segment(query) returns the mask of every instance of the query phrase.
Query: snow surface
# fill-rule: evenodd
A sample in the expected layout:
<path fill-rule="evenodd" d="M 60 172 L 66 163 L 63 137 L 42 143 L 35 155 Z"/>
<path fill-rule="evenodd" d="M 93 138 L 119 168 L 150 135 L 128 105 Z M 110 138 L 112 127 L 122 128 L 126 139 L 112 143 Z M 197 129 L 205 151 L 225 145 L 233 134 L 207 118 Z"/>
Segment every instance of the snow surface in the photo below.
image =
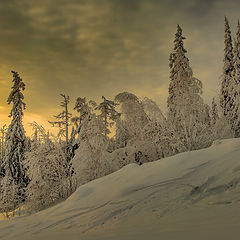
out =
<path fill-rule="evenodd" d="M 132 240 L 161 239 L 168 240 L 207 239 L 211 240 L 239 239 L 240 229 L 240 139 L 230 139 L 214 142 L 213 146 L 207 149 L 183 153 L 140 166 L 131 164 L 114 173 L 86 184 L 78 188 L 76 192 L 65 201 L 53 207 L 32 215 L 8 220 L 0 221 L 0 239 L 9 240 L 22 239 L 26 240 L 55 239 L 60 240 L 65 239 L 69 240 L 82 239 L 106 240 L 111 239 L 115 240 L 126 239 Z"/>

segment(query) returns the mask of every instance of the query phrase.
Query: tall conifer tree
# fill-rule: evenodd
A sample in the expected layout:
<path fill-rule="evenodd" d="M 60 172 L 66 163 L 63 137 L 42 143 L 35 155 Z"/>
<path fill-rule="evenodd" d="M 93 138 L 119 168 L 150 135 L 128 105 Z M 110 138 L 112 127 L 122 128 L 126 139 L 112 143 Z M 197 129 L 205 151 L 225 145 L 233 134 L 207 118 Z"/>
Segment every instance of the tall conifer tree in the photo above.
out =
<path fill-rule="evenodd" d="M 232 80 L 229 85 L 229 94 L 231 98 L 231 108 L 227 110 L 229 111 L 228 118 L 229 124 L 230 122 L 235 137 L 240 137 L 240 25 L 239 20 L 237 26 L 236 38 L 234 41 L 234 52 L 233 50 L 234 56 L 234 67 L 232 75 Z"/>
<path fill-rule="evenodd" d="M 208 130 L 210 123 L 209 109 L 207 105 L 205 105 L 200 95 L 202 94 L 202 82 L 199 80 L 193 77 L 193 73 L 189 64 L 189 60 L 185 55 L 187 52 L 184 47 L 183 41 L 185 38 L 182 34 L 182 30 L 178 24 L 174 42 L 174 51 L 170 55 L 170 79 L 168 103 L 168 119 L 173 128 L 174 132 L 181 140 L 188 150 L 200 148 L 209 145 L 210 137 L 208 137 Z"/>
<path fill-rule="evenodd" d="M 231 121 L 231 117 L 232 103 L 233 105 L 230 91 L 230 87 L 232 83 L 233 79 L 234 62 L 233 51 L 232 40 L 230 27 L 227 18 L 225 17 L 224 38 L 224 46 L 225 44 L 223 63 L 224 63 L 223 68 L 223 72 L 221 84 L 220 95 L 220 104 L 223 110 L 224 115 L 228 121 Z"/>
<path fill-rule="evenodd" d="M 25 109 L 24 96 L 22 92 L 25 88 L 25 85 L 17 72 L 12 71 L 13 75 L 13 85 L 12 90 L 7 100 L 8 104 L 13 104 L 9 117 L 13 118 L 9 127 L 6 136 L 5 153 L 4 157 L 3 168 L 4 175 L 2 183 L 1 195 L 2 205 L 7 207 L 5 209 L 6 212 L 14 209 L 19 206 L 20 203 L 25 200 L 24 190 L 27 185 L 29 181 L 28 177 L 26 175 L 26 170 L 24 166 L 24 156 L 26 144 L 26 140 L 25 131 L 22 124 L 23 110 Z"/>

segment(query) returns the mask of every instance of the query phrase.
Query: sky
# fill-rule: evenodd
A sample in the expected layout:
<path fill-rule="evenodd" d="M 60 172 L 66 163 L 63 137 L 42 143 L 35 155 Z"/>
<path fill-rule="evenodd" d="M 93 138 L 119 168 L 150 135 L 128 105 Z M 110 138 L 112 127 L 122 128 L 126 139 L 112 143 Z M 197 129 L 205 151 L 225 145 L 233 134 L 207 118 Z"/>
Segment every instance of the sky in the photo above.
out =
<path fill-rule="evenodd" d="M 203 83 L 204 92 L 203 96 L 206 103 L 210 103 L 212 98 L 218 95 L 222 65 L 223 53 L 223 44 L 224 16 L 228 16 L 233 36 L 235 35 L 237 21 L 240 16 L 240 6 L 237 0 L 180 0 L 55 0 L 0 0 L 0 127 L 5 123 L 9 123 L 8 115 L 11 107 L 7 105 L 7 98 L 11 90 L 12 82 L 11 70 L 18 71 L 26 86 L 24 93 L 27 108 L 24 117 L 24 126 L 29 131 L 29 122 L 36 121 L 49 129 L 48 120 L 53 120 L 52 116 L 57 114 L 60 110 L 59 104 L 61 100 L 60 92 L 70 96 L 72 109 L 76 97 L 85 97 L 99 102 L 103 95 L 107 98 L 113 99 L 116 94 L 125 91 L 131 92 L 140 97 L 146 96 L 156 101 L 160 106 L 163 112 L 166 113 L 166 103 L 168 94 L 169 74 L 168 58 L 173 48 L 173 42 L 177 24 L 181 25 L 185 38 L 185 48 L 195 77 L 199 78 Z"/>

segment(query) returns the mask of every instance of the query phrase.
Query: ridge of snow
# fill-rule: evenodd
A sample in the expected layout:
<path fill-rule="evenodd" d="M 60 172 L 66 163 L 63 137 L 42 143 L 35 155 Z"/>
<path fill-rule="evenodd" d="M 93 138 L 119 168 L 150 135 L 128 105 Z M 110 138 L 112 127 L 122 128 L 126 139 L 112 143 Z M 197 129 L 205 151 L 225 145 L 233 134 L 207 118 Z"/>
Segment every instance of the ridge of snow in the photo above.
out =
<path fill-rule="evenodd" d="M 100 239 L 139 239 L 160 239 L 161 235 L 165 239 L 203 239 L 196 232 L 205 232 L 206 239 L 224 239 L 227 230 L 230 236 L 238 231 L 239 225 L 236 220 L 239 215 L 240 203 L 239 189 L 240 175 L 240 139 L 216 140 L 210 148 L 182 153 L 143 165 L 131 164 L 110 175 L 100 178 L 81 186 L 65 201 L 53 207 L 29 216 L 25 216 L 0 222 L 0 239 L 6 240 L 17 239 Z M 219 238 L 207 238 L 206 236 L 214 236 L 214 234 Z M 225 226 L 227 219 L 230 220 Z"/>

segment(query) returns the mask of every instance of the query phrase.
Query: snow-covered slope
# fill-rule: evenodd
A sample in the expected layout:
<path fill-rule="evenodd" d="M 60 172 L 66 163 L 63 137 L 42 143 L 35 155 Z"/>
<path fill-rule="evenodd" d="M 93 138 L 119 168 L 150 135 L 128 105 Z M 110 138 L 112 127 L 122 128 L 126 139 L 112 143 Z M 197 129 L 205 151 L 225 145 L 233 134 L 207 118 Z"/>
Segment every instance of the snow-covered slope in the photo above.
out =
<path fill-rule="evenodd" d="M 129 165 L 114 173 L 81 186 L 72 196 L 65 201 L 53 207 L 28 217 L 21 217 L 0 222 L 0 239 L 12 240 L 19 239 L 29 239 L 33 240 L 42 239 L 85 239 L 103 240 L 136 239 L 162 239 L 166 240 L 183 239 L 207 239 L 211 240 L 218 239 L 239 239 L 240 229 L 240 139 L 231 139 L 215 142 L 210 148 L 191 152 L 182 153 L 178 155 L 140 166 L 133 164 Z"/>

